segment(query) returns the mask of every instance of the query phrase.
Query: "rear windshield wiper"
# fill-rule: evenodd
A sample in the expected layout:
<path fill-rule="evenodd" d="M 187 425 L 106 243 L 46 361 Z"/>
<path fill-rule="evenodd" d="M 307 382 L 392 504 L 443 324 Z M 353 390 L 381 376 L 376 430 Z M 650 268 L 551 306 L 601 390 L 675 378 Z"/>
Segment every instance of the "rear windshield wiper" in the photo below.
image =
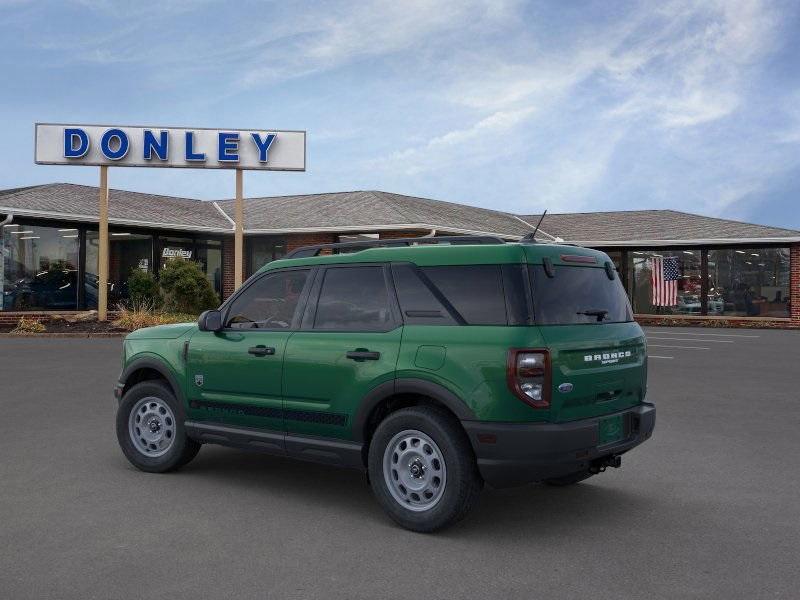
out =
<path fill-rule="evenodd" d="M 588 309 L 583 311 L 579 311 L 576 313 L 580 315 L 595 316 L 598 322 L 601 322 L 607 315 L 609 311 L 604 309 Z"/>

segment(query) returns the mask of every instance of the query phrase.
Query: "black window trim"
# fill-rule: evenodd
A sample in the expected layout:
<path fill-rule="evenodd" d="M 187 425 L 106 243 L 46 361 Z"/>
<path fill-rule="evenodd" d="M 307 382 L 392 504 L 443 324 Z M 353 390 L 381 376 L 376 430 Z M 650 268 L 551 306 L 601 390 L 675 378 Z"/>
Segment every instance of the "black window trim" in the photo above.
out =
<path fill-rule="evenodd" d="M 431 280 L 427 276 L 421 268 L 414 263 L 406 262 L 396 262 L 390 264 L 400 266 L 409 266 L 433 296 L 445 309 L 449 315 L 455 322 L 455 326 L 463 326 L 468 324 L 464 318 Z M 408 324 L 399 304 L 399 299 L 396 289 L 396 284 L 394 280 L 394 275 L 392 272 L 392 283 L 394 290 L 399 312 L 404 325 Z M 435 326 L 435 323 L 430 324 Z"/>
<path fill-rule="evenodd" d="M 527 281 L 527 271 L 525 267 L 532 263 L 522 262 L 513 262 L 509 263 L 450 264 L 426 265 L 426 268 L 450 268 L 484 266 L 491 266 L 499 268 L 500 284 L 504 305 L 506 324 L 469 323 L 448 300 L 418 265 L 413 265 L 421 279 L 429 289 L 448 311 L 457 322 L 454 326 L 483 327 L 529 327 L 535 324 L 534 319 L 530 288 Z M 518 267 L 522 269 L 523 284 L 526 288 L 525 306 L 527 315 L 527 323 L 510 324 L 510 309 L 508 296 L 506 292 L 506 279 L 508 275 L 506 268 Z"/>
<path fill-rule="evenodd" d="M 299 327 L 299 331 L 312 332 L 321 334 L 338 333 L 387 333 L 395 330 L 403 325 L 402 319 L 391 274 L 390 263 L 369 262 L 361 263 L 342 263 L 318 266 L 315 274 L 313 283 L 309 291 L 308 300 Z M 332 269 L 354 268 L 381 267 L 388 298 L 391 320 L 386 329 L 315 329 L 314 324 L 320 295 L 326 272 Z"/>
<path fill-rule="evenodd" d="M 310 291 L 318 267 L 312 266 L 297 266 L 266 271 L 251 277 L 219 307 L 222 317 L 223 328 L 221 332 L 234 332 L 238 333 L 251 332 L 283 332 L 299 330 L 302 316 L 304 314 Z M 308 271 L 309 273 L 299 298 L 298 303 L 292 322 L 288 328 L 235 328 L 227 326 L 229 314 L 233 302 L 247 291 L 253 285 L 264 278 L 292 271 Z"/>

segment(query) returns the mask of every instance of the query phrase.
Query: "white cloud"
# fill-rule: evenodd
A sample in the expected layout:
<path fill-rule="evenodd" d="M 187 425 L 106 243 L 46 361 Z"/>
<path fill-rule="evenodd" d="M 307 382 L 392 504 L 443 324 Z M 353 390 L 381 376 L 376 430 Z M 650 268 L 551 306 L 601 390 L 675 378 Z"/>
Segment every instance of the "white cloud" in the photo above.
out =
<path fill-rule="evenodd" d="M 439 36 L 446 38 L 453 35 L 462 40 L 464 33 L 473 29 L 506 23 L 511 19 L 517 2 L 512 0 L 408 0 L 402 2 L 381 0 L 370 2 L 335 4 L 329 11 L 322 7 L 295 20 L 295 35 L 302 37 L 302 42 L 290 45 L 285 50 L 271 47 L 269 54 L 246 70 L 240 80 L 247 87 L 325 71 L 364 58 L 404 52 L 416 54 L 421 45 L 429 46 Z"/>
<path fill-rule="evenodd" d="M 396 152 L 387 158 L 373 162 L 375 166 L 386 165 L 410 175 L 437 170 L 454 163 L 464 166 L 487 160 L 495 160 L 503 154 L 502 141 L 498 142 L 498 137 L 508 132 L 528 119 L 534 112 L 533 107 L 509 111 L 499 111 L 481 120 L 468 128 L 453 130 L 433 138 L 419 146 Z"/>

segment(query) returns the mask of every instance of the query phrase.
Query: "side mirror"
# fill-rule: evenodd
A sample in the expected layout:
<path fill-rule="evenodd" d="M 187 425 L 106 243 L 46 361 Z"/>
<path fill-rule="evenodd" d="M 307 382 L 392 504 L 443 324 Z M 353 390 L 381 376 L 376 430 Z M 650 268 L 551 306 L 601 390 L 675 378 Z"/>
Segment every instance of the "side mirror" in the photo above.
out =
<path fill-rule="evenodd" d="M 198 326 L 200 331 L 207 331 L 216 332 L 221 331 L 223 327 L 222 322 L 222 316 L 220 311 L 212 309 L 203 312 L 198 319 Z"/>

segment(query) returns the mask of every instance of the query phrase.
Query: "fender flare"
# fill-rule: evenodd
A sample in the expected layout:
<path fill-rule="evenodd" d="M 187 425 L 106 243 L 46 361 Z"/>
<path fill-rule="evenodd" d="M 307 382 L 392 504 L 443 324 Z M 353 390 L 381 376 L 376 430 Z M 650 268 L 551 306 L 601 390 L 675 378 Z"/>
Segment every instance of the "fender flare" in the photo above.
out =
<path fill-rule="evenodd" d="M 427 396 L 439 402 L 450 410 L 460 420 L 476 420 L 476 416 L 466 403 L 450 390 L 439 384 L 427 380 L 411 378 L 401 378 L 380 384 L 374 388 L 363 398 L 353 419 L 352 430 L 353 439 L 358 442 L 364 442 L 364 428 L 371 413 L 384 399 L 397 394 L 417 394 Z"/>
<path fill-rule="evenodd" d="M 150 369 L 155 371 L 162 375 L 169 383 L 177 399 L 183 406 L 187 406 L 186 400 L 183 389 L 178 383 L 174 374 L 168 366 L 163 362 L 155 358 L 149 357 L 144 357 L 134 360 L 125 367 L 119 377 L 119 383 L 125 385 L 132 374 L 141 369 Z"/>

